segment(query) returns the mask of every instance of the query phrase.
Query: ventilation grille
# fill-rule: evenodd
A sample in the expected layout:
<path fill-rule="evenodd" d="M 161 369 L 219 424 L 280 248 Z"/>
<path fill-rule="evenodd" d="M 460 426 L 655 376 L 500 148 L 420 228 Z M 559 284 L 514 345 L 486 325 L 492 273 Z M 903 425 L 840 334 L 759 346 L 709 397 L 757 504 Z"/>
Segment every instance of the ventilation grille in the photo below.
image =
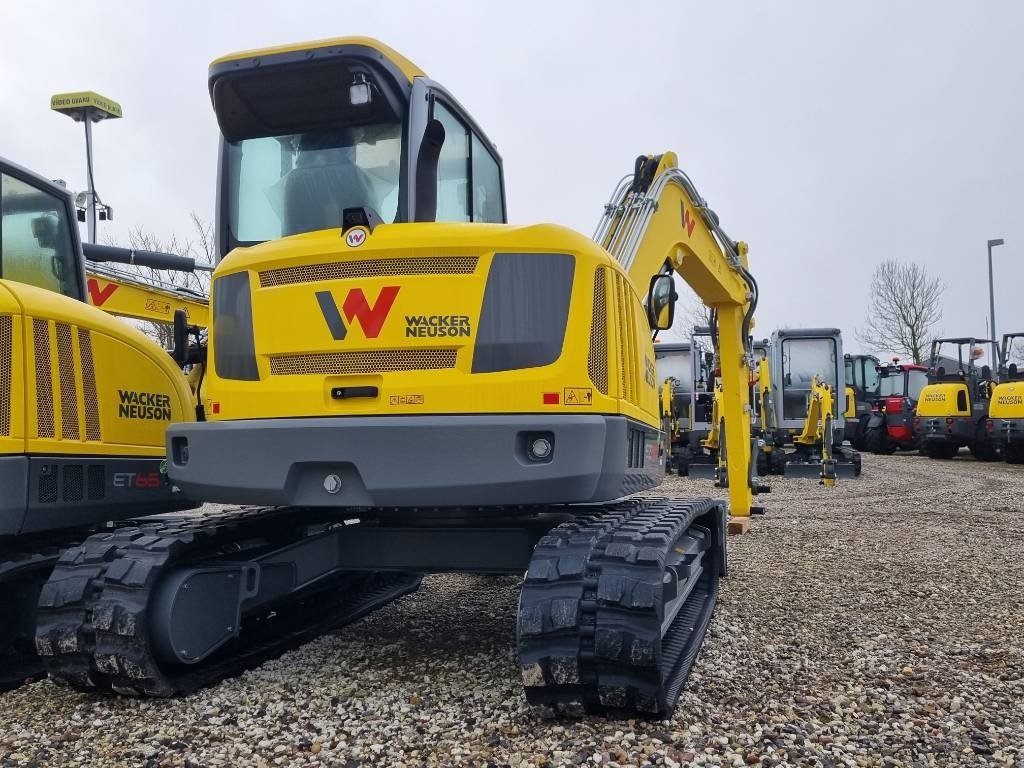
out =
<path fill-rule="evenodd" d="M 479 259 L 475 256 L 459 257 L 435 257 L 375 259 L 359 261 L 333 262 L 276 269 L 260 272 L 260 287 L 270 287 L 290 284 L 354 278 L 390 276 L 405 276 L 431 274 L 472 274 L 476 269 Z"/>
<path fill-rule="evenodd" d="M 93 501 L 103 501 L 106 494 L 106 468 L 100 464 L 65 464 L 49 463 L 41 465 L 37 483 L 36 501 L 41 504 L 72 503 L 80 503 L 84 500 Z"/>
<path fill-rule="evenodd" d="M 81 361 L 83 396 L 85 412 L 86 441 L 101 441 L 101 433 L 93 356 L 91 341 L 91 334 L 86 330 L 79 327 L 78 332 L 79 351 Z"/>
<path fill-rule="evenodd" d="M 105 469 L 103 465 L 90 465 L 88 468 L 88 500 L 93 501 L 103 500 L 105 496 L 106 478 Z"/>
<path fill-rule="evenodd" d="M 64 502 L 77 502 L 82 500 L 84 495 L 84 467 L 81 465 L 68 465 L 63 468 L 62 496 Z"/>
<path fill-rule="evenodd" d="M 41 503 L 55 503 L 58 499 L 58 465 L 54 464 L 47 464 L 42 467 L 38 483 L 38 501 Z"/>
<path fill-rule="evenodd" d="M 416 349 L 340 352 L 273 356 L 270 360 L 272 375 L 375 373 L 402 371 L 451 369 L 456 365 L 456 349 Z"/>
<path fill-rule="evenodd" d="M 56 322 L 58 357 L 59 385 L 61 401 L 61 430 L 63 439 L 76 441 L 80 440 L 80 430 L 77 397 L 77 385 L 75 375 L 75 359 L 71 328 L 68 324 Z"/>
<path fill-rule="evenodd" d="M 46 320 L 33 319 L 33 332 L 35 363 L 37 420 L 37 435 L 41 438 L 54 438 L 55 430 L 51 369 L 49 333 L 49 324 Z"/>
<path fill-rule="evenodd" d="M 11 419 L 12 362 L 12 344 L 13 322 L 11 315 L 0 316 L 0 436 L 9 436 L 11 432 Z"/>
<path fill-rule="evenodd" d="M 621 389 L 620 396 L 632 404 L 639 406 L 638 373 L 638 360 L 639 356 L 635 306 L 630 288 L 625 277 L 618 273 L 614 273 L 614 277 L 619 333 L 618 356 Z"/>
<path fill-rule="evenodd" d="M 588 363 L 589 378 L 603 395 L 608 395 L 607 338 L 606 285 L 605 269 L 600 268 L 595 271 L 594 284 L 594 299 Z"/>

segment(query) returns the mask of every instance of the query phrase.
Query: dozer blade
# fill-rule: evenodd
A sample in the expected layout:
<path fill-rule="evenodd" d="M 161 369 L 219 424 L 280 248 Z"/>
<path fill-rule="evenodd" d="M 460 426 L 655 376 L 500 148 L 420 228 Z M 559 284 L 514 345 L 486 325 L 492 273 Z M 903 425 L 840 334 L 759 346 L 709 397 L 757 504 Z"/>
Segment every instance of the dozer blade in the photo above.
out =
<path fill-rule="evenodd" d="M 590 507 L 591 512 L 554 529 L 541 539 L 534 551 L 520 597 L 518 636 L 520 662 L 527 699 L 532 703 L 611 714 L 638 713 L 648 716 L 670 716 L 703 641 L 717 600 L 719 578 L 725 571 L 725 508 L 721 501 L 636 498 L 615 504 Z"/>
<path fill-rule="evenodd" d="M 811 479 L 821 479 L 822 473 L 822 466 L 820 462 L 806 462 L 790 461 L 785 464 L 783 473 L 784 477 L 791 477 Z"/>
<path fill-rule="evenodd" d="M 716 477 L 716 471 L 717 467 L 715 464 L 691 463 L 689 467 L 689 477 L 696 479 L 701 479 L 714 480 Z"/>

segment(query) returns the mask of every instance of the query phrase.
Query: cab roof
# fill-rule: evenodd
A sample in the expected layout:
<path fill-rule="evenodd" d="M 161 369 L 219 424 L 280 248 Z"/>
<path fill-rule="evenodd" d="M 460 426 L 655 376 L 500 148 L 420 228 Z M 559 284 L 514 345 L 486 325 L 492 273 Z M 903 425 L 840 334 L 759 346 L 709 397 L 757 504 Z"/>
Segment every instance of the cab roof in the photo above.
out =
<path fill-rule="evenodd" d="M 409 84 L 417 77 L 426 77 L 425 72 L 401 54 L 374 38 L 357 36 L 325 39 L 236 52 L 215 59 L 210 66 L 210 75 L 221 72 L 229 66 L 243 62 L 251 66 L 258 66 L 291 60 L 304 56 L 314 57 L 319 53 L 338 54 L 342 48 L 350 47 L 367 49 L 376 54 L 382 63 L 386 62 L 403 75 Z"/>

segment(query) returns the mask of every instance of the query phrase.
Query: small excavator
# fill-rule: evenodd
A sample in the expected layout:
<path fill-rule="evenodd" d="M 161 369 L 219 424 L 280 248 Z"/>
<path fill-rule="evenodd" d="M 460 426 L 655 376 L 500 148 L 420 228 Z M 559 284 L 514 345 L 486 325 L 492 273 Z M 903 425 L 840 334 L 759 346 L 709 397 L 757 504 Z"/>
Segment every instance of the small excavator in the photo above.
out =
<path fill-rule="evenodd" d="M 967 446 L 976 460 L 991 461 L 998 459 L 992 435 L 988 429 L 990 397 L 995 384 L 990 365 L 976 365 L 976 358 L 983 353 L 981 345 L 992 344 L 989 340 L 970 337 L 936 339 L 932 342 L 927 385 L 922 389 L 914 422 L 915 431 L 921 436 L 921 450 L 927 456 L 938 459 L 950 459 L 957 455 L 961 447 Z"/>
<path fill-rule="evenodd" d="M 1024 375 L 1015 359 L 1019 359 L 1019 351 L 1024 342 L 1024 332 L 1003 334 L 1000 350 L 1001 359 L 997 385 L 993 388 L 986 425 L 994 445 L 1008 464 L 1024 464 Z"/>
<path fill-rule="evenodd" d="M 861 470 L 861 455 L 844 444 L 844 414 L 846 410 L 845 368 L 840 330 L 832 328 L 810 328 L 806 329 L 781 329 L 773 332 L 769 345 L 769 371 L 774 433 L 766 441 L 774 455 L 768 466 L 787 476 L 817 478 L 831 486 L 838 477 L 857 477 Z M 793 451 L 782 451 L 786 445 L 792 445 Z"/>
<path fill-rule="evenodd" d="M 179 310 L 201 325 L 208 323 L 205 297 L 170 286 L 152 285 L 108 265 L 118 263 L 191 271 L 197 267 L 191 258 L 80 243 L 72 197 L 62 186 L 0 158 L 0 625 L 0 689 L 11 688 L 40 675 L 43 667 L 35 652 L 37 605 L 42 587 L 63 552 L 109 521 L 191 508 L 197 504 L 173 485 L 166 475 L 164 430 L 170 422 L 196 418 L 193 396 L 183 373 L 167 353 L 137 329 L 111 316 L 110 311 L 140 320 L 169 320 Z"/>
<path fill-rule="evenodd" d="M 662 383 L 662 410 L 669 422 L 670 449 L 667 455 L 666 470 L 684 476 L 712 478 L 718 461 L 716 454 L 717 445 L 710 449 L 705 443 L 714 428 L 715 367 L 709 327 L 695 327 L 692 331 L 690 341 L 681 343 L 658 343 L 655 347 L 657 374 Z"/>
<path fill-rule="evenodd" d="M 725 565 L 726 505 L 714 500 L 631 495 L 661 484 L 665 473 L 653 335 L 672 326 L 675 272 L 716 312 L 728 465 L 734 479 L 748 476 L 752 456 L 748 413 L 749 328 L 758 297 L 744 243 L 731 240 L 672 153 L 640 157 L 616 189 L 592 239 L 556 224 L 507 225 L 501 158 L 478 124 L 450 93 L 402 55 L 369 38 L 347 38 L 231 54 L 210 65 L 210 92 L 221 135 L 217 264 L 212 283 L 212 327 L 204 353 L 210 365 L 199 393 L 207 421 L 181 423 L 168 431 L 168 474 L 187 496 L 227 503 L 258 504 L 245 517 L 94 535 L 53 574 L 47 588 L 71 593 L 78 563 L 92 563 L 92 590 L 70 594 L 90 642 L 69 647 L 38 636 L 51 672 L 87 689 L 91 683 L 138 695 L 173 696 L 219 680 L 332 626 L 335 617 L 381 604 L 418 585 L 419 574 L 433 572 L 525 573 L 517 619 L 520 668 L 529 702 L 602 712 L 670 714 L 707 631 Z M 752 487 L 736 480 L 729 485 L 731 526 L 744 527 L 752 510 Z M 186 336 L 187 320 L 178 313 L 178 335 Z"/>

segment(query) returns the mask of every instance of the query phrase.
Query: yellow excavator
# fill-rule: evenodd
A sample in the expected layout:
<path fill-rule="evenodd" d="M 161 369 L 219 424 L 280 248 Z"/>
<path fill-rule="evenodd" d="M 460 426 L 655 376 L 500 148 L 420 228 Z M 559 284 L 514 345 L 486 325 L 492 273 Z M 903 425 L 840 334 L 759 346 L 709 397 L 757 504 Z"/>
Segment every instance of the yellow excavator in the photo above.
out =
<path fill-rule="evenodd" d="M 193 271 L 194 260 L 172 255 L 80 243 L 72 197 L 63 187 L 9 161 L 0 159 L 0 518 L 0 690 L 41 674 L 42 666 L 35 653 L 36 607 L 42 586 L 63 551 L 109 521 L 194 507 L 195 503 L 168 481 L 164 457 L 164 433 L 169 422 L 195 419 L 195 403 L 186 379 L 169 354 L 131 325 L 111 316 L 109 309 L 136 319 L 166 321 L 179 309 L 201 325 L 207 323 L 205 298 L 166 286 L 150 286 L 133 276 L 110 267 L 111 262 Z"/>
<path fill-rule="evenodd" d="M 183 693 L 242 669 L 416 586 L 422 572 L 526 573 L 518 611 L 519 656 L 528 700 L 600 711 L 671 712 L 708 627 L 725 564 L 726 506 L 718 500 L 626 496 L 658 486 L 665 472 L 652 337 L 673 324 L 676 272 L 716 311 L 729 465 L 734 478 L 748 475 L 751 455 L 747 402 L 748 330 L 758 294 L 744 245 L 730 239 L 673 154 L 640 157 L 615 190 L 593 239 L 556 225 L 506 225 L 502 162 L 492 142 L 453 95 L 398 53 L 370 38 L 346 38 L 232 54 L 210 65 L 210 92 L 221 133 L 217 230 L 220 258 L 213 277 L 209 367 L 200 393 L 207 421 L 178 424 L 168 432 L 169 475 L 186 494 L 214 501 L 264 505 L 224 524 L 208 519 L 185 526 L 92 537 L 74 557 L 106 553 L 91 592 L 79 602 L 91 621 L 89 647 L 47 649 L 52 673 L 95 665 L 114 690 L 158 697 Z M 751 487 L 732 482 L 729 511 L 740 524 L 752 513 Z M 75 574 L 57 568 L 50 583 L 56 590 Z"/>

